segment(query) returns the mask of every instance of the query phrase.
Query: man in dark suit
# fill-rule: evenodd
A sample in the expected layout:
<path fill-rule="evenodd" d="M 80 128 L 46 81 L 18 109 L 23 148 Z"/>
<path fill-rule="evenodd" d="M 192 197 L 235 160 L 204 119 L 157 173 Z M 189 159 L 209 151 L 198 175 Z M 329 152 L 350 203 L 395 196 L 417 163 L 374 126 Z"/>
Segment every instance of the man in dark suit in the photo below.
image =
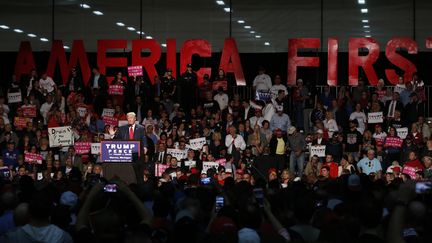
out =
<path fill-rule="evenodd" d="M 248 120 L 255 115 L 255 111 L 254 110 L 250 105 L 250 103 L 246 100 L 245 99 L 242 103 L 243 109 L 241 109 L 241 120 L 243 121 Z"/>
<path fill-rule="evenodd" d="M 92 70 L 92 74 L 88 83 L 87 83 L 85 99 L 86 103 L 93 103 L 95 108 L 95 111 L 99 114 L 103 111 L 101 110 L 105 107 L 107 96 L 108 98 L 108 83 L 105 76 L 100 73 L 98 67 L 94 67 Z"/>
<path fill-rule="evenodd" d="M 160 163 L 164 164 L 166 160 L 167 155 L 166 148 L 165 144 L 164 143 L 160 143 L 158 146 L 157 152 L 153 155 L 153 157 L 152 161 L 155 163 Z"/>
<path fill-rule="evenodd" d="M 400 111 L 403 110 L 403 106 L 402 102 L 399 101 L 399 93 L 395 92 L 393 92 L 392 97 L 393 98 L 385 103 L 384 113 L 385 117 L 389 118 L 390 119 L 394 118 L 395 111 L 398 110 Z"/>

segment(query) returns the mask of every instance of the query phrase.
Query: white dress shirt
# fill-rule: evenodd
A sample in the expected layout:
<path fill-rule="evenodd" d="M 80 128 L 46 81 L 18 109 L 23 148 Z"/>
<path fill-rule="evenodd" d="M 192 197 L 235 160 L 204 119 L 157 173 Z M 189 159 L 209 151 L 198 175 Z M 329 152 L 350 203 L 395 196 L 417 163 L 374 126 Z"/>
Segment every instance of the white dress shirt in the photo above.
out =
<path fill-rule="evenodd" d="M 228 154 L 231 154 L 232 152 L 233 143 L 236 148 L 240 148 L 240 150 L 244 150 L 246 148 L 246 144 L 242 136 L 236 134 L 235 138 L 230 134 L 228 134 L 225 139 L 225 145 L 228 149 L 227 150 Z"/>

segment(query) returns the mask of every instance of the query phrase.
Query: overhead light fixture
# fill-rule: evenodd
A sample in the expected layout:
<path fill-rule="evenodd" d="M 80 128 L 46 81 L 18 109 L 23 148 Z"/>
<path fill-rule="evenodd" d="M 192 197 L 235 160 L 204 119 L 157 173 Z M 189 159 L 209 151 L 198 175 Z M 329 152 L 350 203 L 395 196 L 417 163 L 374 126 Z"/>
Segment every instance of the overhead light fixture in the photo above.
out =
<path fill-rule="evenodd" d="M 243 20 L 240 20 L 236 21 L 240 24 L 242 24 L 246 22 Z"/>
<path fill-rule="evenodd" d="M 0 28 L 3 29 L 8 29 L 11 27 L 4 25 L 0 25 Z"/>
<path fill-rule="evenodd" d="M 28 34 L 26 35 L 33 38 L 38 36 L 34 35 L 36 34 L 29 33 L 31 34 Z"/>
<path fill-rule="evenodd" d="M 86 9 L 92 8 L 87 4 L 80 4 L 80 7 Z"/>
<path fill-rule="evenodd" d="M 217 1 L 215 2 L 219 5 L 225 5 L 224 1 Z"/>
<path fill-rule="evenodd" d="M 226 12 L 230 12 L 230 8 L 228 7 L 226 8 L 224 8 L 225 13 Z"/>
<path fill-rule="evenodd" d="M 370 26 L 368 25 L 364 25 L 363 28 L 370 28 Z"/>
<path fill-rule="evenodd" d="M 256 32 L 252 30 L 253 31 L 250 31 L 251 34 L 255 34 Z"/>
<path fill-rule="evenodd" d="M 95 13 L 93 14 L 100 16 L 104 14 L 100 11 L 96 11 L 98 10 L 92 12 Z"/>
<path fill-rule="evenodd" d="M 125 26 L 125 24 L 121 22 L 117 22 L 116 24 L 117 26 L 121 26 L 121 27 Z"/>
<path fill-rule="evenodd" d="M 146 36 L 146 39 L 153 39 L 153 37 L 151 36 Z"/>
<path fill-rule="evenodd" d="M 370 38 L 372 36 L 370 35 L 365 35 L 366 38 Z"/>
<path fill-rule="evenodd" d="M 70 49 L 69 46 L 64 45 L 63 48 L 66 49 Z"/>
<path fill-rule="evenodd" d="M 134 31 L 137 30 L 133 27 L 128 27 L 126 28 L 130 31 Z"/>
<path fill-rule="evenodd" d="M 49 40 L 46 38 L 40 38 L 40 40 L 44 42 L 48 42 Z"/>
<path fill-rule="evenodd" d="M 361 13 L 368 13 L 368 9 L 367 8 L 363 8 L 362 10 L 361 8 Z"/>
<path fill-rule="evenodd" d="M 23 33 L 23 30 L 19 29 L 14 29 L 14 32 L 21 33 Z"/>
<path fill-rule="evenodd" d="M 141 34 L 144 35 L 145 33 L 141 31 L 137 31 L 137 34 Z"/>
<path fill-rule="evenodd" d="M 370 30 L 366 30 L 363 32 L 367 33 L 370 33 Z"/>
<path fill-rule="evenodd" d="M 369 23 L 369 20 L 365 19 L 364 20 L 363 18 L 362 23 Z"/>
<path fill-rule="evenodd" d="M 365 4 L 366 1 L 364 0 L 358 0 L 358 4 Z"/>
<path fill-rule="evenodd" d="M 166 47 L 168 46 L 164 43 L 162 43 L 161 45 L 162 47 Z"/>
<path fill-rule="evenodd" d="M 246 29 L 251 29 L 251 26 L 247 25 L 243 27 Z"/>
<path fill-rule="evenodd" d="M 261 36 L 260 35 L 256 35 L 255 38 L 261 38 Z"/>
<path fill-rule="evenodd" d="M 270 46 L 270 43 L 269 42 L 265 42 L 264 45 L 266 46 Z"/>

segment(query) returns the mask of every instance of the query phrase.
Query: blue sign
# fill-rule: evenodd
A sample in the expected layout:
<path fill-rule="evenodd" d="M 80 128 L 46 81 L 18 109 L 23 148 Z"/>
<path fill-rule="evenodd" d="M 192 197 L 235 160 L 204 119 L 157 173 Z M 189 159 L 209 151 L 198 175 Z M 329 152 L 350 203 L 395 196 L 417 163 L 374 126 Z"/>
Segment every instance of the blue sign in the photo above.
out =
<path fill-rule="evenodd" d="M 110 140 L 108 141 L 101 141 L 101 160 L 104 162 L 133 162 L 139 158 L 140 152 L 140 141 L 114 141 Z"/>

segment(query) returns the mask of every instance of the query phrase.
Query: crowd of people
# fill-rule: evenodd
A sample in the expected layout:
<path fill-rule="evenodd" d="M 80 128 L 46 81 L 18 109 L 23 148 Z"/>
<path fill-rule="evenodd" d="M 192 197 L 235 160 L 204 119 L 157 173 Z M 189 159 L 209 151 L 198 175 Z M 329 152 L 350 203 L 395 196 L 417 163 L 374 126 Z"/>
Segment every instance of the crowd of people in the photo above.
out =
<path fill-rule="evenodd" d="M 126 77 L 119 71 L 112 80 L 93 68 L 91 79 L 85 82 L 78 69 L 73 68 L 65 85 L 44 74 L 40 76 L 36 69 L 21 77 L 13 76 L 10 86 L 0 94 L 0 242 L 277 242 L 431 242 L 431 214 L 432 142 L 430 126 L 427 119 L 425 85 L 416 73 L 409 81 L 401 76 L 397 85 L 387 87 L 381 78 L 375 87 L 368 87 L 361 79 L 356 87 L 331 87 L 325 84 L 321 89 L 299 78 L 293 87 L 283 85 L 280 74 L 271 77 L 260 67 L 250 89 L 253 99 L 246 99 L 232 88 L 234 80 L 221 69 L 213 79 L 206 74 L 201 80 L 188 64 L 184 73 L 176 77 L 170 69 L 151 80 L 141 77 Z M 135 183 L 127 185 L 117 176 L 106 178 L 100 154 L 89 151 L 83 152 L 74 146 L 50 146 L 49 128 L 71 126 L 75 144 L 82 142 L 97 143 L 113 139 L 113 132 L 120 127 L 107 122 L 127 120 L 127 114 L 134 114 L 138 123 L 145 127 L 146 153 L 138 160 L 140 172 Z M 203 144 L 191 146 L 190 140 L 205 139 Z M 26 154 L 41 155 L 40 161 L 27 158 Z"/>

